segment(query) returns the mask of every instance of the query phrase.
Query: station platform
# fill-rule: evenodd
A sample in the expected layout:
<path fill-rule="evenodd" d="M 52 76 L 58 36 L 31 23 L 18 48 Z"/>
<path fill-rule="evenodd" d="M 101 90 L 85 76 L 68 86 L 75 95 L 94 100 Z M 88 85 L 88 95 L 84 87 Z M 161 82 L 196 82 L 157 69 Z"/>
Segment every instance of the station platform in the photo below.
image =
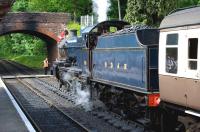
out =
<path fill-rule="evenodd" d="M 3 82 L 1 78 L 0 79 L 0 131 L 3 132 L 29 132 L 27 131 L 35 132 L 35 130 L 20 108 L 11 94 Z"/>

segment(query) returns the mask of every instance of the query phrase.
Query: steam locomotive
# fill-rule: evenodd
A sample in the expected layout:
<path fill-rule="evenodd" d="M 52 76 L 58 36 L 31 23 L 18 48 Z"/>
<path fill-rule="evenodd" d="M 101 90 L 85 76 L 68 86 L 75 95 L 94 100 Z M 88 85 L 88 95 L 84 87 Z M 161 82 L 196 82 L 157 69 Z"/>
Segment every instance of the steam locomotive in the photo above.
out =
<path fill-rule="evenodd" d="M 199 71 L 200 61 L 197 60 L 200 56 L 198 42 L 200 30 L 199 24 L 200 22 L 200 7 L 191 7 L 193 8 L 180 9 L 173 12 L 164 18 L 160 26 L 160 29 L 156 29 L 142 25 L 129 26 L 129 23 L 122 21 L 105 21 L 84 29 L 81 37 L 77 37 L 76 33 L 72 33 L 71 37 L 59 43 L 60 60 L 56 62 L 57 69 L 55 74 L 62 84 L 69 88 L 73 79 L 78 79 L 83 85 L 88 85 L 91 92 L 92 99 L 99 99 L 111 110 L 127 118 L 133 119 L 146 126 L 155 127 L 160 126 L 162 132 L 185 131 L 187 126 L 179 120 L 178 116 L 188 116 L 194 124 L 199 122 L 200 98 L 198 92 L 200 92 L 199 75 Z M 158 61 L 159 63 L 159 74 L 158 71 Z M 159 45 L 159 54 L 158 52 Z"/>

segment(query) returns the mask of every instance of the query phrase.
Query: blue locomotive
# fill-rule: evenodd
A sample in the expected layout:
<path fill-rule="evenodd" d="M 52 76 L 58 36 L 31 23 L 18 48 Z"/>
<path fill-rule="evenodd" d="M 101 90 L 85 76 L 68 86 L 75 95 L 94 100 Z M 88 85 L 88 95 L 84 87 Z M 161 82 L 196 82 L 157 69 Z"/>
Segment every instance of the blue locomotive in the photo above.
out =
<path fill-rule="evenodd" d="M 58 77 L 61 83 L 69 85 L 72 77 L 78 80 L 83 84 L 89 86 L 92 99 L 96 99 L 100 100 L 111 110 L 125 117 L 133 120 L 146 126 L 160 127 L 159 131 L 166 132 L 174 132 L 199 131 L 200 104 L 199 97 L 200 86 L 199 53 L 200 48 L 199 43 L 200 19 L 199 15 L 200 7 L 191 7 L 184 9 L 178 9 L 165 17 L 160 26 L 160 30 L 138 25 L 128 27 L 129 23 L 121 21 L 106 21 L 85 29 L 81 37 L 74 37 L 63 41 L 64 44 L 59 44 L 61 53 L 65 53 L 64 61 L 58 64 Z M 64 74 L 71 75 L 67 79 Z M 158 56 L 159 58 L 159 74 L 158 71 Z M 159 54 L 158 51 L 158 42 L 159 44 Z"/>
<path fill-rule="evenodd" d="M 59 66 L 59 77 L 61 84 L 65 84 L 66 86 L 70 86 L 71 78 L 75 77 L 90 86 L 91 95 L 92 99 L 99 99 L 111 110 L 127 118 L 136 119 L 140 120 L 141 123 L 146 123 L 153 119 L 157 113 L 155 109 L 159 104 L 158 83 L 158 52 L 159 30 L 142 25 L 130 26 L 129 23 L 121 21 L 105 21 L 91 27 L 88 27 L 82 31 L 82 36 L 80 37 L 73 35 L 59 44 L 60 51 L 64 50 L 66 55 L 63 66 Z M 66 74 L 68 74 L 66 78 Z"/>

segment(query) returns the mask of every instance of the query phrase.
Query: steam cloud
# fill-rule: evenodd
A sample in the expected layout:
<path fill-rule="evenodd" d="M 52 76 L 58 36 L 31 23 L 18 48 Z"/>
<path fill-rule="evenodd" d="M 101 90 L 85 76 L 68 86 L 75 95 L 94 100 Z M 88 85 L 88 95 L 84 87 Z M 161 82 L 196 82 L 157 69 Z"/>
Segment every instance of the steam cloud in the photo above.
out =
<path fill-rule="evenodd" d="M 96 14 L 97 12 L 98 18 L 98 22 L 101 22 L 107 20 L 107 12 L 110 5 L 109 0 L 92 0 L 93 2 L 93 10 Z"/>
<path fill-rule="evenodd" d="M 90 91 L 89 93 L 88 89 L 84 89 L 86 90 L 81 89 L 82 86 L 81 85 L 78 81 L 74 81 L 73 86 L 75 88 L 76 92 L 75 97 L 76 95 L 76 105 L 82 105 L 85 109 L 86 110 L 88 111 L 91 110 L 91 106 L 92 108 L 90 101 L 89 97 L 90 99 Z"/>
<path fill-rule="evenodd" d="M 90 93 L 88 88 L 82 89 L 82 84 L 78 81 L 76 77 L 74 77 L 69 73 L 64 73 L 63 76 L 63 81 L 67 84 L 69 84 L 69 88 L 75 97 L 76 99 L 75 98 L 75 103 L 76 105 L 80 105 L 87 111 L 91 110 L 92 109 L 92 105 L 90 101 Z"/>

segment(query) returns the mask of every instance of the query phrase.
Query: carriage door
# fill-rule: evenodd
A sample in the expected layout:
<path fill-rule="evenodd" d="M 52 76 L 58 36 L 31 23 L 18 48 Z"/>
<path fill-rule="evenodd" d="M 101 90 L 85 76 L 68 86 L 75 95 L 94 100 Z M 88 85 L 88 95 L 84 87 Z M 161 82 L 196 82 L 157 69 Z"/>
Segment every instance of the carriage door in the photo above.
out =
<path fill-rule="evenodd" d="M 185 70 L 186 74 L 185 73 L 187 79 L 185 80 L 187 92 L 186 91 L 187 105 L 188 107 L 193 109 L 200 110 L 200 95 L 199 97 L 200 91 L 200 31 L 198 34 L 198 30 L 188 30 L 187 39 L 187 58 L 186 69 L 188 70 Z"/>

